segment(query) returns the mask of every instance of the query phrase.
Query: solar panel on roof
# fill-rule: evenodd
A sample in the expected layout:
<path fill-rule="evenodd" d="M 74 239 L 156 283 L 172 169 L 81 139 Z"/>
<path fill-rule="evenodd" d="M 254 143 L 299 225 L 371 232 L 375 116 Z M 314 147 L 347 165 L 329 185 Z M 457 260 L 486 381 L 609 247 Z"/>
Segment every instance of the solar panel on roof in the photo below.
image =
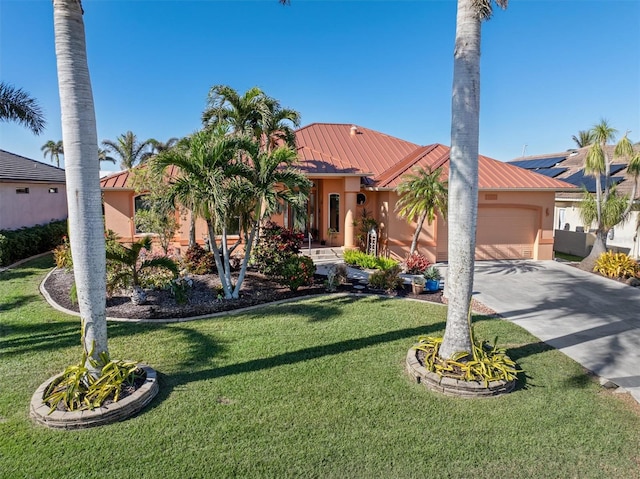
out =
<path fill-rule="evenodd" d="M 526 169 L 534 169 L 549 168 L 556 165 L 556 164 L 565 160 L 566 156 L 560 157 L 542 158 L 522 160 L 518 160 L 510 162 L 510 164 Z"/>
<path fill-rule="evenodd" d="M 554 178 L 568 170 L 568 168 L 545 168 L 541 169 L 535 170 L 535 173 L 541 174 L 551 178 Z"/>
<path fill-rule="evenodd" d="M 584 174 L 583 169 L 566 178 L 563 178 L 563 181 L 585 189 L 591 193 L 595 193 L 595 187 L 596 185 L 595 178 Z M 625 178 L 621 177 L 609 177 L 609 185 L 616 185 L 621 182 Z M 603 186 L 604 178 L 600 178 L 601 185 Z"/>
<path fill-rule="evenodd" d="M 625 164 L 612 164 L 610 168 L 610 174 L 613 175 L 622 170 L 628 166 Z"/>

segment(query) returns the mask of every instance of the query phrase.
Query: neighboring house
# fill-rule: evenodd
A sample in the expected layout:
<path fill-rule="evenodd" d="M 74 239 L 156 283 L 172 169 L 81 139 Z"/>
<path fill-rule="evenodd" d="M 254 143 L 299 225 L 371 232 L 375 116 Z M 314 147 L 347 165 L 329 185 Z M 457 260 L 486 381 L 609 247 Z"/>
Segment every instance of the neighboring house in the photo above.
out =
<path fill-rule="evenodd" d="M 554 216 L 556 242 L 556 251 L 584 256 L 588 254 L 593 243 L 594 235 L 588 233 L 593 225 L 585 225 L 580 217 L 580 208 L 584 188 L 595 195 L 595 178 L 584 174 L 584 164 L 588 147 L 563 152 L 518 158 L 509 163 L 571 184 L 580 189 L 573 192 L 557 192 L 556 197 Z M 632 211 L 630 217 L 625 223 L 616 225 L 609 234 L 607 245 L 609 249 L 625 252 L 637 258 L 640 254 L 640 232 L 638 228 L 638 219 L 640 203 L 640 191 L 635 196 L 636 211 Z M 627 175 L 626 164 L 616 159 L 611 168 L 611 181 L 616 184 L 616 192 L 625 195 L 630 195 L 633 187 L 633 179 Z M 608 154 L 613 158 L 614 145 L 607 145 Z"/>
<path fill-rule="evenodd" d="M 5 229 L 11 230 L 41 224 L 45 224 L 55 220 L 62 220 L 68 217 L 64 170 L 5 151 L 0 149 L 0 230 Z"/>
<path fill-rule="evenodd" d="M 394 210 L 398 197 L 395 190 L 403 175 L 418 167 L 443 168 L 443 181 L 448 177 L 449 148 L 439 144 L 422 146 L 365 128 L 344 124 L 313 123 L 296 131 L 299 167 L 313 182 L 304 222 L 306 231 L 316 240 L 323 240 L 336 246 L 357 247 L 358 231 L 356 224 L 364 210 L 379 222 L 378 239 L 379 252 L 403 258 L 408 251 L 415 226 L 398 217 Z M 571 186 L 563 182 L 527 171 L 480 155 L 479 160 L 479 200 L 476 259 L 551 259 L 553 255 L 553 211 L 556 192 L 572 190 Z M 104 197 L 106 226 L 125 239 L 136 238 L 133 222 L 137 198 L 129 183 L 129 172 L 123 172 L 101 179 Z M 432 261 L 447 261 L 447 227 L 443 217 L 424 227 L 417 248 Z M 182 214 L 182 226 L 176 239 L 182 245 L 187 244 L 188 223 Z M 272 219 L 288 227 L 294 223 L 286 211 Z M 197 226 L 197 237 L 200 241 L 206 233 L 202 223 Z"/>

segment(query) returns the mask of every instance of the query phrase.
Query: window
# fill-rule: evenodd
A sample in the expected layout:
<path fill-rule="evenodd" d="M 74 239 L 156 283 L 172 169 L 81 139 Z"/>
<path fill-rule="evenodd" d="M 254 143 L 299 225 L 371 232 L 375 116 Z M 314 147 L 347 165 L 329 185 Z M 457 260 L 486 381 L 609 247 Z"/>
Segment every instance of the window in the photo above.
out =
<path fill-rule="evenodd" d="M 333 229 L 334 231 L 339 232 L 340 230 L 340 195 L 336 193 L 329 194 L 329 228 Z"/>
<path fill-rule="evenodd" d="M 366 202 L 366 195 L 362 193 L 358 193 L 356 203 L 357 201 L 357 205 L 364 205 Z"/>
<path fill-rule="evenodd" d="M 135 233 L 138 234 L 146 233 L 145 231 L 141 230 L 139 225 L 139 221 L 137 217 L 139 213 L 149 211 L 150 207 L 148 199 L 148 195 L 142 195 L 134 197 L 134 215 L 135 229 Z"/>
<path fill-rule="evenodd" d="M 56 187 L 52 187 L 48 189 L 48 193 L 53 194 L 57 194 L 58 192 L 58 188 Z"/>
<path fill-rule="evenodd" d="M 29 188 L 27 187 L 23 188 L 16 188 L 16 194 L 29 194 Z"/>

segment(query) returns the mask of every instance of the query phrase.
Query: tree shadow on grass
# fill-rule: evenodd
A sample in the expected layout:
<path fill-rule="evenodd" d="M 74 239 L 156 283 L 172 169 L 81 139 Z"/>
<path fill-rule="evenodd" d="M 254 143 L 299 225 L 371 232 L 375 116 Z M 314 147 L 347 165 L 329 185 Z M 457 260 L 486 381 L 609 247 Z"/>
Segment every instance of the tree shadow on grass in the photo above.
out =
<path fill-rule="evenodd" d="M 284 314 L 305 317 L 310 322 L 315 322 L 326 321 L 343 317 L 343 310 L 344 306 L 351 305 L 364 300 L 372 301 L 378 303 L 384 303 L 397 298 L 371 295 L 328 295 L 320 298 L 316 297 L 298 298 L 294 301 L 273 305 L 266 304 L 254 313 L 247 313 L 247 316 L 252 320 L 269 317 L 280 316 Z"/>
<path fill-rule="evenodd" d="M 9 311 L 13 309 L 19 308 L 27 304 L 34 302 L 38 300 L 38 295 L 22 295 L 11 298 L 11 300 L 0 303 L 0 313 Z"/>
<path fill-rule="evenodd" d="M 11 333 L 11 338 L 5 339 L 0 336 L 0 356 L 7 358 L 32 353 L 54 351 L 59 349 L 77 346 L 81 346 L 81 336 L 80 318 L 74 320 L 24 325 L 12 325 L 7 327 L 3 337 Z M 127 323 L 110 323 L 108 327 L 108 338 L 113 338 L 132 334 L 131 330 L 134 325 Z"/>
<path fill-rule="evenodd" d="M 159 394 L 154 400 L 150 409 L 164 401 L 171 393 L 175 389 L 187 384 L 241 374 L 251 373 L 304 362 L 324 357 L 337 355 L 348 352 L 360 350 L 377 345 L 431 333 L 442 330 L 445 324 L 441 322 L 430 325 L 396 330 L 364 337 L 345 340 L 329 344 L 314 346 L 263 358 L 255 359 L 234 364 L 195 371 L 187 369 L 173 374 L 160 374 L 161 385 Z"/>

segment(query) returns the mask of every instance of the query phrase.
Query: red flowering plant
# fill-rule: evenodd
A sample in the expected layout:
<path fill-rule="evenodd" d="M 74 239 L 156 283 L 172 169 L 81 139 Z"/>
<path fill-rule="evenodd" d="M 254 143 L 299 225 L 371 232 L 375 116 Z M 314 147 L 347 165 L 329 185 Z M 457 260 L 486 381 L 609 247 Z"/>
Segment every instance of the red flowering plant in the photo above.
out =
<path fill-rule="evenodd" d="M 304 239 L 304 235 L 300 232 L 285 228 L 269 221 L 261 230 L 261 235 L 258 243 L 253 251 L 252 258 L 252 264 L 262 273 L 270 277 L 278 277 L 282 275 L 283 268 L 290 258 L 297 257 Z"/>
<path fill-rule="evenodd" d="M 295 291 L 302 286 L 309 286 L 313 284 L 313 277 L 315 273 L 315 266 L 311 258 L 304 256 L 292 256 L 284 263 L 279 281 L 283 284 L 289 287 L 291 291 Z"/>

